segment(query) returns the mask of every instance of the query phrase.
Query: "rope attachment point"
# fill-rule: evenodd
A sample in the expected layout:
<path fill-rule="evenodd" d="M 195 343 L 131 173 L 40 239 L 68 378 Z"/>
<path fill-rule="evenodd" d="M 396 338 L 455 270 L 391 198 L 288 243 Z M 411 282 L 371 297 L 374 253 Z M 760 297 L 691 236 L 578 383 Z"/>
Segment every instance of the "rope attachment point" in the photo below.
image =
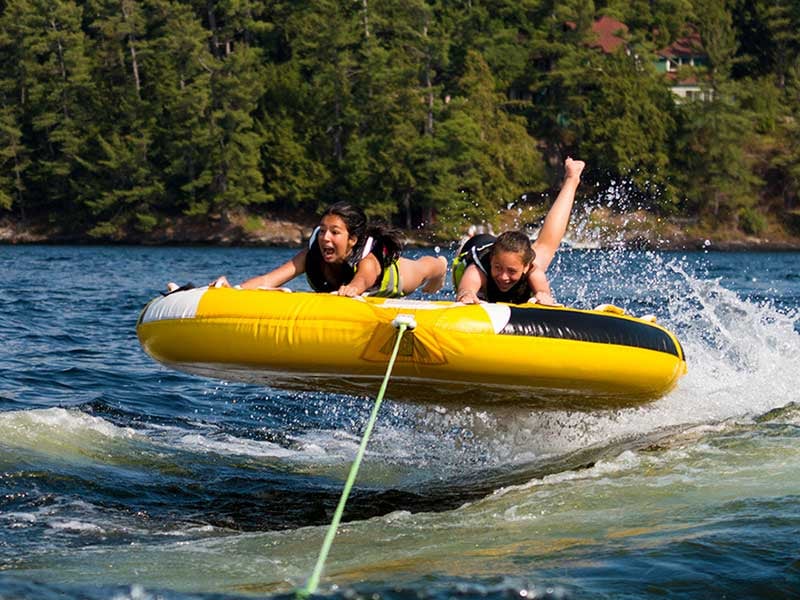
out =
<path fill-rule="evenodd" d="M 395 329 L 401 329 L 401 326 L 405 325 L 405 329 L 410 331 L 415 329 L 417 325 L 414 315 L 408 314 L 399 314 L 393 319 L 392 324 Z"/>

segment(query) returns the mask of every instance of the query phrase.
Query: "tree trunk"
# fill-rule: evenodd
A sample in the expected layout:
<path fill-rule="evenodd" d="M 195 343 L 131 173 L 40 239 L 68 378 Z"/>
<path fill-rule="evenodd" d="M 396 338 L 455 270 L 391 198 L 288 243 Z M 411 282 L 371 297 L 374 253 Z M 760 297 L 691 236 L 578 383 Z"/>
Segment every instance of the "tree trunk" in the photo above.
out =
<path fill-rule="evenodd" d="M 424 223 L 425 227 L 430 227 L 434 222 L 434 211 L 433 206 L 429 205 L 424 208 Z"/>
<path fill-rule="evenodd" d="M 25 215 L 24 210 L 24 205 L 22 192 L 23 188 L 23 184 L 21 176 L 21 170 L 19 162 L 19 155 L 16 149 L 14 153 L 15 189 L 15 193 L 17 200 L 17 204 L 20 208 L 20 210 L 23 220 Z"/>
<path fill-rule="evenodd" d="M 411 208 L 410 197 L 411 196 L 410 191 L 406 190 L 403 195 L 402 204 L 404 209 L 405 215 L 405 227 L 407 230 L 411 230 L 413 225 L 412 220 Z"/>
<path fill-rule="evenodd" d="M 135 45 L 135 37 L 133 33 L 129 33 L 128 38 L 128 44 L 132 62 L 132 69 L 137 97 L 140 98 L 140 90 L 141 88 L 139 70 Z M 127 23 L 129 18 L 125 0 L 121 0 L 121 8 L 123 16 L 123 20 Z"/>
<path fill-rule="evenodd" d="M 207 0 L 207 11 L 209 26 L 209 28 L 212 34 L 211 39 L 211 44 L 212 46 L 211 51 L 213 56 L 219 58 L 218 49 L 219 51 L 219 44 L 217 28 L 214 12 L 214 4 L 213 0 Z"/>
<path fill-rule="evenodd" d="M 424 129 L 425 135 L 433 135 L 434 121 L 434 98 L 432 81 L 431 76 L 431 62 L 430 51 L 426 48 L 425 82 L 427 99 L 427 107 L 428 107 Z M 428 36 L 428 27 L 426 23 L 423 29 L 423 38 L 427 40 Z"/>
<path fill-rule="evenodd" d="M 341 103 L 337 100 L 335 104 L 335 124 L 333 130 L 333 155 L 337 161 L 341 162 L 343 157 L 342 139 L 342 129 L 340 121 L 341 115 Z"/>
<path fill-rule="evenodd" d="M 57 38 L 57 48 L 62 78 L 62 80 L 66 83 L 67 79 L 66 70 L 63 53 L 63 49 L 60 38 Z M 64 115 L 68 120 L 69 116 L 66 100 L 62 94 L 62 106 Z M 50 22 L 52 30 L 57 34 L 58 30 L 55 21 L 51 20 Z"/>
<path fill-rule="evenodd" d="M 57 48 L 62 78 L 63 81 L 66 81 L 67 77 L 63 54 L 63 48 L 61 42 L 61 40 L 57 38 Z M 51 20 L 50 22 L 52 30 L 57 34 L 58 30 L 55 21 Z"/>

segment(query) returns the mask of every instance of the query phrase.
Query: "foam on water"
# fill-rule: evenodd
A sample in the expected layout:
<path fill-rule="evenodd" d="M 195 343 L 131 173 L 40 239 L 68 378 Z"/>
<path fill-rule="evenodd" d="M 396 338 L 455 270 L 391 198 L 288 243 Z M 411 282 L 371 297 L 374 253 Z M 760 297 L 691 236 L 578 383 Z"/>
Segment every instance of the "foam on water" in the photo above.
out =
<path fill-rule="evenodd" d="M 39 453 L 45 453 L 66 459 L 70 456 L 74 458 L 87 455 L 87 448 L 94 447 L 92 454 L 100 454 L 108 444 L 141 438 L 133 428 L 117 426 L 102 418 L 93 416 L 75 409 L 49 408 L 45 409 L 22 410 L 0 413 L 0 445 L 10 448 L 23 448 Z"/>
<path fill-rule="evenodd" d="M 47 408 L 0 413 L 0 444 L 10 448 L 25 449 L 66 459 L 71 455 L 75 458 L 93 456 L 101 461 L 114 462 L 113 455 L 122 456 L 132 450 L 123 445 L 127 442 L 139 444 L 139 451 L 145 446 L 163 456 L 177 452 L 203 453 L 254 458 L 275 458 L 292 460 L 300 463 L 323 460 L 328 456 L 330 461 L 337 462 L 344 456 L 349 456 L 358 446 L 358 437 L 345 433 L 324 437 L 317 431 L 297 439 L 290 449 L 270 441 L 239 437 L 226 433 L 215 426 L 203 423 L 191 423 L 191 431 L 185 426 L 167 426 L 147 423 L 137 428 L 117 425 L 104 418 L 91 415 L 77 409 Z"/>
<path fill-rule="evenodd" d="M 520 485 L 508 486 L 446 513 L 395 511 L 374 519 L 345 523 L 340 529 L 326 569 L 324 589 L 356 582 L 390 582 L 396 586 L 408 581 L 436 581 L 451 574 L 473 578 L 523 571 L 537 581 L 548 581 L 548 576 L 534 575 L 556 565 L 555 584 L 571 585 L 590 564 L 607 573 L 609 561 L 632 553 L 651 554 L 656 563 L 660 554 L 687 542 L 707 553 L 703 540 L 724 534 L 732 519 L 755 518 L 759 502 L 773 502 L 787 491 L 786 481 L 798 481 L 797 429 L 765 430 L 750 424 L 730 423 L 693 427 L 669 439 L 669 445 L 639 451 L 627 450 L 588 467 L 534 478 Z M 122 573 L 135 573 L 140 584 L 155 587 L 180 585 L 181 589 L 263 594 L 290 591 L 307 577 L 325 528 L 305 527 L 286 532 L 264 532 L 197 538 L 190 542 L 158 543 L 116 547 L 100 555 L 89 550 L 50 557 L 58 566 L 56 579 L 113 582 Z M 798 419 L 795 409 L 775 414 L 775 426 Z M 778 530 L 780 543 L 785 545 L 788 523 Z M 713 568 L 714 563 L 701 563 L 699 569 Z M 40 567 L 34 564 L 29 574 L 36 576 Z"/>
<path fill-rule="evenodd" d="M 298 452 L 286 449 L 276 444 L 266 441 L 237 438 L 229 435 L 223 435 L 218 438 L 211 438 L 206 435 L 194 433 L 181 436 L 179 441 L 180 447 L 188 451 L 202 453 L 206 452 L 224 455 L 234 455 L 258 458 L 290 458 L 298 456 Z"/>

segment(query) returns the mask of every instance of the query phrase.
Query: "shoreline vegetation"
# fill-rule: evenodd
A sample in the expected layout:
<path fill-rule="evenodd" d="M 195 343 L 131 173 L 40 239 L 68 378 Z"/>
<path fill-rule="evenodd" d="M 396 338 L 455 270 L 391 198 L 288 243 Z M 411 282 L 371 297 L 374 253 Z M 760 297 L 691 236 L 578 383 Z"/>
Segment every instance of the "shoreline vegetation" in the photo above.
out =
<path fill-rule="evenodd" d="M 100 239 L 88 235 L 65 231 L 45 220 L 23 223 L 6 219 L 0 220 L 0 245 L 107 245 L 176 246 L 182 245 L 252 247 L 299 247 L 306 243 L 316 223 L 315 214 L 256 214 L 238 212 L 232 214 L 190 217 L 185 216 L 169 219 L 145 234 L 134 230 L 121 232 L 114 239 Z M 661 217 L 645 211 L 615 213 L 598 207 L 579 216 L 573 215 L 564 244 L 577 248 L 606 249 L 617 248 L 663 250 L 774 251 L 800 251 L 800 235 L 794 235 L 778 223 L 769 224 L 761 236 L 748 235 L 735 228 L 718 228 L 695 219 Z M 526 215 L 520 210 L 509 210 L 499 216 L 500 225 L 492 230 L 523 229 L 535 238 L 538 212 L 529 208 L 533 215 Z M 441 246 L 454 248 L 460 240 L 444 238 L 424 229 L 406 230 L 407 246 L 414 248 Z"/>
<path fill-rule="evenodd" d="M 596 3 L 520 2 L 286 3 L 155 1 L 46 3 L 17 0 L 0 5 L 0 243 L 7 243 L 299 245 L 323 207 L 343 198 L 364 209 L 368 216 L 403 228 L 414 245 L 455 245 L 470 224 L 491 224 L 496 232 L 513 227 L 535 233 L 547 200 L 560 186 L 566 157 L 587 162 L 572 223 L 575 247 L 734 248 L 798 248 L 800 236 L 800 10 L 793 1 L 666 0 L 654 3 L 605 0 Z"/>

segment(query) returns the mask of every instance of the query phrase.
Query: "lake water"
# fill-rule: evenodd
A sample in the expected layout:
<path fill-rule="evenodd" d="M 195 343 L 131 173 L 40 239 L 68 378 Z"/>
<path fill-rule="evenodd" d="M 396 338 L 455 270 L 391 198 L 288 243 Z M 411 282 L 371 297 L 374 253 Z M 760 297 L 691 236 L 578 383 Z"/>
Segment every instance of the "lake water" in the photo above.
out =
<path fill-rule="evenodd" d="M 610 301 L 635 314 L 652 313 L 678 335 L 687 353 L 689 373 L 667 397 L 635 409 L 590 412 L 546 411 L 482 404 L 477 389 L 475 406 L 439 406 L 434 395 L 415 404 L 393 402 L 389 388 L 340 531 L 334 541 L 318 594 L 338 598 L 671 598 L 800 598 L 800 253 L 685 253 L 563 250 L 548 274 L 561 302 L 584 308 Z M 0 258 L 0 599 L 211 599 L 291 597 L 309 578 L 371 407 L 372 398 L 274 389 L 200 378 L 164 369 L 142 352 L 134 332 L 139 310 L 171 280 L 202 285 L 224 272 L 233 282 L 270 269 L 293 254 L 287 249 L 2 246 Z"/>

